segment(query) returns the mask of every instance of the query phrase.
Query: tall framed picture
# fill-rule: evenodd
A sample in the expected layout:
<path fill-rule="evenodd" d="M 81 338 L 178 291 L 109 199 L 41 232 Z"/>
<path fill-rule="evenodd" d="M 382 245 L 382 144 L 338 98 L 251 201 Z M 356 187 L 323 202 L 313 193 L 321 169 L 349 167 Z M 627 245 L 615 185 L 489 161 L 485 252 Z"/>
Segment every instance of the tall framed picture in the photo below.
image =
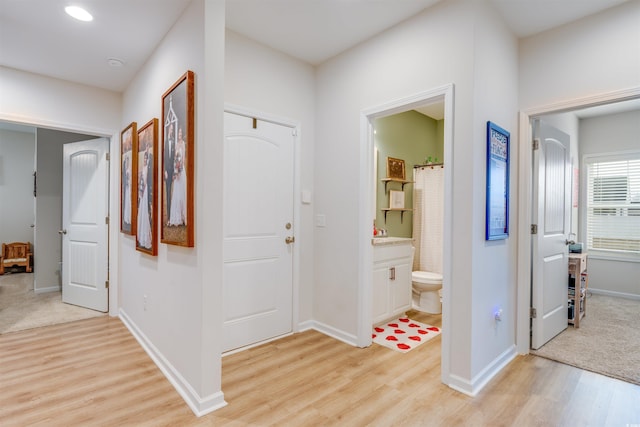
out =
<path fill-rule="evenodd" d="M 136 236 L 136 249 L 153 256 L 157 255 L 157 199 L 156 195 L 157 183 L 157 164 L 156 155 L 158 143 L 157 131 L 158 119 L 154 118 L 138 130 L 137 167 L 138 165 L 137 184 L 137 213 Z"/>
<path fill-rule="evenodd" d="M 133 122 L 121 132 L 120 144 L 121 186 L 121 190 L 120 194 L 121 198 L 120 209 L 121 207 L 120 224 L 120 229 L 122 233 L 130 235 L 135 235 L 136 231 L 136 221 L 131 220 L 136 218 L 135 209 L 136 202 L 135 198 L 136 196 L 135 187 L 136 177 L 134 165 L 134 149 L 137 149 L 137 123 Z"/>
<path fill-rule="evenodd" d="M 492 240 L 507 239 L 509 232 L 509 152 L 510 132 L 489 121 L 487 123 L 487 155 L 486 178 L 486 213 L 485 236 L 485 240 Z"/>
<path fill-rule="evenodd" d="M 163 163 L 162 167 L 161 242 L 181 246 L 194 247 L 194 90 L 194 75 L 193 71 L 187 71 L 162 95 L 162 143 Z"/>

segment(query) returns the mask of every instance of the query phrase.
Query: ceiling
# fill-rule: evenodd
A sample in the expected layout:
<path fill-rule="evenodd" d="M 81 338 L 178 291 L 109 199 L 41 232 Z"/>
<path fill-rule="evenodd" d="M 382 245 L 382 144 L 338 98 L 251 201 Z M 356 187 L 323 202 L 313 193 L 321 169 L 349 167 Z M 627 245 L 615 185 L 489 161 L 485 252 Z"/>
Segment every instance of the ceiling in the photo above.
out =
<path fill-rule="evenodd" d="M 0 0 L 0 65 L 119 92 L 124 90 L 187 6 L 190 0 Z M 227 28 L 315 65 L 391 27 L 442 0 L 226 0 Z M 627 0 L 490 0 L 517 36 L 525 37 L 603 10 L 621 3 Z M 96 18 L 90 23 L 77 21 L 66 15 L 63 9 L 70 4 L 83 6 Z M 114 58 L 123 62 L 121 66 L 108 65 Z"/>

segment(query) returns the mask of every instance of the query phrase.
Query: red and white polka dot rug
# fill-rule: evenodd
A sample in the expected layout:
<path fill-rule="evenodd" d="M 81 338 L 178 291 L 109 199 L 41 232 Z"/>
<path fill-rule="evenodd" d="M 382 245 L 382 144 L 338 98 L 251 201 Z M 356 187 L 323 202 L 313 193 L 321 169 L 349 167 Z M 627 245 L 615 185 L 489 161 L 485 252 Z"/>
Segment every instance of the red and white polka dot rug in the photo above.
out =
<path fill-rule="evenodd" d="M 418 322 L 405 317 L 401 317 L 384 324 L 380 325 L 373 328 L 372 336 L 373 342 L 400 352 L 405 353 L 434 338 L 442 333 L 440 328 Z"/>

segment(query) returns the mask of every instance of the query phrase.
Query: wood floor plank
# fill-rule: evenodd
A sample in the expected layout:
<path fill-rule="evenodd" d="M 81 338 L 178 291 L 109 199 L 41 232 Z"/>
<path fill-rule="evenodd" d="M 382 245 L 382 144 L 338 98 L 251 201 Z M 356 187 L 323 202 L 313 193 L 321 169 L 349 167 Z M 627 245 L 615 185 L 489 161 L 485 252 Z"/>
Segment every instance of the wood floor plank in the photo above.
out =
<path fill-rule="evenodd" d="M 640 387 L 531 355 L 517 357 L 475 397 L 468 397 L 440 383 L 441 338 L 437 337 L 405 355 L 377 345 L 364 349 L 355 348 L 314 331 L 297 334 L 222 358 L 222 386 L 228 406 L 198 419 L 119 320 L 101 317 L 61 325 L 0 335 L 0 426 L 11 426 L 313 426 L 623 426 L 640 423 Z M 411 313 L 414 320 L 439 326 L 439 316 Z"/>

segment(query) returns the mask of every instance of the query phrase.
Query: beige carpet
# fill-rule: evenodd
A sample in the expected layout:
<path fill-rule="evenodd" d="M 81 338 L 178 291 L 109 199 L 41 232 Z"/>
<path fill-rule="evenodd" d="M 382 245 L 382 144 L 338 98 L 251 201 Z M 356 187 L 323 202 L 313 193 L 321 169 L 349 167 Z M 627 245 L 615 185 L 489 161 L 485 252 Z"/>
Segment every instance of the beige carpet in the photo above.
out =
<path fill-rule="evenodd" d="M 571 326 L 538 350 L 531 350 L 533 354 L 632 383 L 640 385 L 640 300 L 632 300 L 599 295 L 592 295 L 587 301 L 587 309 L 586 314 L 580 322 L 580 328 L 576 329 Z"/>
<path fill-rule="evenodd" d="M 0 275 L 0 334 L 78 320 L 106 315 L 103 313 L 68 304 L 62 302 L 61 292 L 53 292 L 37 294 L 33 292 L 33 273 L 12 273 L 10 274 Z"/>

